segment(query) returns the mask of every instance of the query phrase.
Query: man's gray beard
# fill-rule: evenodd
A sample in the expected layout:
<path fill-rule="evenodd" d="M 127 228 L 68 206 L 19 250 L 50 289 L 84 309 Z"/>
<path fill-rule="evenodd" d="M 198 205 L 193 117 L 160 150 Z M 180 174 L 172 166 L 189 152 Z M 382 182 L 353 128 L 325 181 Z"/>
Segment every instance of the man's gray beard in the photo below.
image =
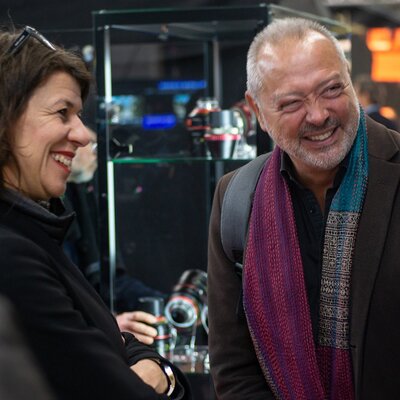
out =
<path fill-rule="evenodd" d="M 301 160 L 308 165 L 319 169 L 328 170 L 336 167 L 346 157 L 352 146 L 357 133 L 360 114 L 359 110 L 356 106 L 354 109 L 354 114 L 356 114 L 357 118 L 351 119 L 348 123 L 344 130 L 345 134 L 338 150 L 337 144 L 333 146 L 332 151 L 335 153 L 331 155 L 329 153 L 331 145 L 320 150 L 319 154 L 315 155 L 306 150 L 298 143 L 291 143 L 286 140 L 285 139 L 279 142 L 275 142 L 279 147 L 289 155 Z M 269 129 L 271 138 L 276 137 Z M 302 134 L 305 134 L 304 128 Z"/>

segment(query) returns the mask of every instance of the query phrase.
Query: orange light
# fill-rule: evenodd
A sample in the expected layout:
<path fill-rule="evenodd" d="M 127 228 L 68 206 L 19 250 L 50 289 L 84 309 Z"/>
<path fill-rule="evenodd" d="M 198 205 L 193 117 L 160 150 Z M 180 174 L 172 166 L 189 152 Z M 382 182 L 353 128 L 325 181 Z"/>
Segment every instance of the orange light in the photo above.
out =
<path fill-rule="evenodd" d="M 393 42 L 393 50 L 399 50 L 400 52 L 400 28 L 396 28 L 394 33 Z"/>
<path fill-rule="evenodd" d="M 385 107 L 381 107 L 380 110 L 379 110 L 382 115 L 387 118 L 393 120 L 397 118 L 397 116 L 396 112 L 394 108 L 387 106 L 383 106 Z"/>
<path fill-rule="evenodd" d="M 381 52 L 372 52 L 372 60 L 371 77 L 374 81 L 383 82 L 400 82 L 400 49 L 399 51 Z"/>
<path fill-rule="evenodd" d="M 388 28 L 371 28 L 367 30 L 366 39 L 366 43 L 369 50 L 373 52 L 376 51 L 390 51 L 392 48 L 392 43 L 393 33 L 392 29 Z"/>

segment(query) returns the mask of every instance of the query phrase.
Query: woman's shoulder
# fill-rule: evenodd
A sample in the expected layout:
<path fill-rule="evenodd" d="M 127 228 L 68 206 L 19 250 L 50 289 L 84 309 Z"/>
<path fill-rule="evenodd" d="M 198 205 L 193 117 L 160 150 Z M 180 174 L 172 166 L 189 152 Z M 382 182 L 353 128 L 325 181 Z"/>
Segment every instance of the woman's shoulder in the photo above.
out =
<path fill-rule="evenodd" d="M 14 229 L 0 223 L 0 280 L 6 277 L 12 279 L 18 276 L 27 273 L 32 274 L 32 265 L 35 264 L 36 271 L 40 270 L 40 264 L 43 269 L 48 267 L 48 253 L 38 245 L 33 240 Z"/>
<path fill-rule="evenodd" d="M 20 232 L 15 228 L 9 224 L 5 224 L 0 221 L 0 240 L 2 245 L 0 247 L 0 251 L 5 251 L 9 252 L 9 250 L 13 249 L 17 246 L 22 246 L 23 244 L 27 246 L 34 243 L 30 238 Z M 25 247 L 19 247 L 19 250 L 23 252 L 25 249 Z"/>
<path fill-rule="evenodd" d="M 0 249 L 0 262 L 2 265 L 1 260 L 4 260 L 2 256 L 6 254 L 12 254 L 15 250 L 19 250 L 19 252 L 24 252 L 28 246 L 29 249 L 30 245 L 30 240 L 15 229 L 11 227 L 0 222 L 0 240 L 1 244 Z"/>

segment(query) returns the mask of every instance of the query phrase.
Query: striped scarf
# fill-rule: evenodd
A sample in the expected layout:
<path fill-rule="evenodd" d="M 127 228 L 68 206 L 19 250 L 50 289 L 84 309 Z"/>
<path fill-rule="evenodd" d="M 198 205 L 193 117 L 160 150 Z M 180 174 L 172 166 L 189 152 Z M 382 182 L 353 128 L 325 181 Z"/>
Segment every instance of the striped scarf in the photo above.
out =
<path fill-rule="evenodd" d="M 318 343 L 314 344 L 310 313 L 304 279 L 302 262 L 290 192 L 287 183 L 280 173 L 281 150 L 276 147 L 264 168 L 255 192 L 252 212 L 250 218 L 243 279 L 243 303 L 251 335 L 257 356 L 265 377 L 276 398 L 282 400 L 350 400 L 354 398 L 351 361 L 349 347 L 349 312 L 351 267 L 357 229 L 367 186 L 368 173 L 367 137 L 364 113 L 361 109 L 359 128 L 350 153 L 348 169 L 332 201 L 326 222 L 322 267 Z"/>

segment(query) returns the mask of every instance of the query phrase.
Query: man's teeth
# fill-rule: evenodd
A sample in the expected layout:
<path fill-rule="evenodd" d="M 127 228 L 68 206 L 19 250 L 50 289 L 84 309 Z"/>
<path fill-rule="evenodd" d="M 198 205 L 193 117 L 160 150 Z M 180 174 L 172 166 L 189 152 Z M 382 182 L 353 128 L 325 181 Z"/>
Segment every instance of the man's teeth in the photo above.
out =
<path fill-rule="evenodd" d="M 52 154 L 52 158 L 56 161 L 61 163 L 67 167 L 69 168 L 71 167 L 72 159 L 70 158 L 68 158 L 60 154 Z"/>
<path fill-rule="evenodd" d="M 328 138 L 332 135 L 334 130 L 333 130 L 321 135 L 313 136 L 308 137 L 309 140 L 314 141 L 322 141 L 327 139 Z"/>

